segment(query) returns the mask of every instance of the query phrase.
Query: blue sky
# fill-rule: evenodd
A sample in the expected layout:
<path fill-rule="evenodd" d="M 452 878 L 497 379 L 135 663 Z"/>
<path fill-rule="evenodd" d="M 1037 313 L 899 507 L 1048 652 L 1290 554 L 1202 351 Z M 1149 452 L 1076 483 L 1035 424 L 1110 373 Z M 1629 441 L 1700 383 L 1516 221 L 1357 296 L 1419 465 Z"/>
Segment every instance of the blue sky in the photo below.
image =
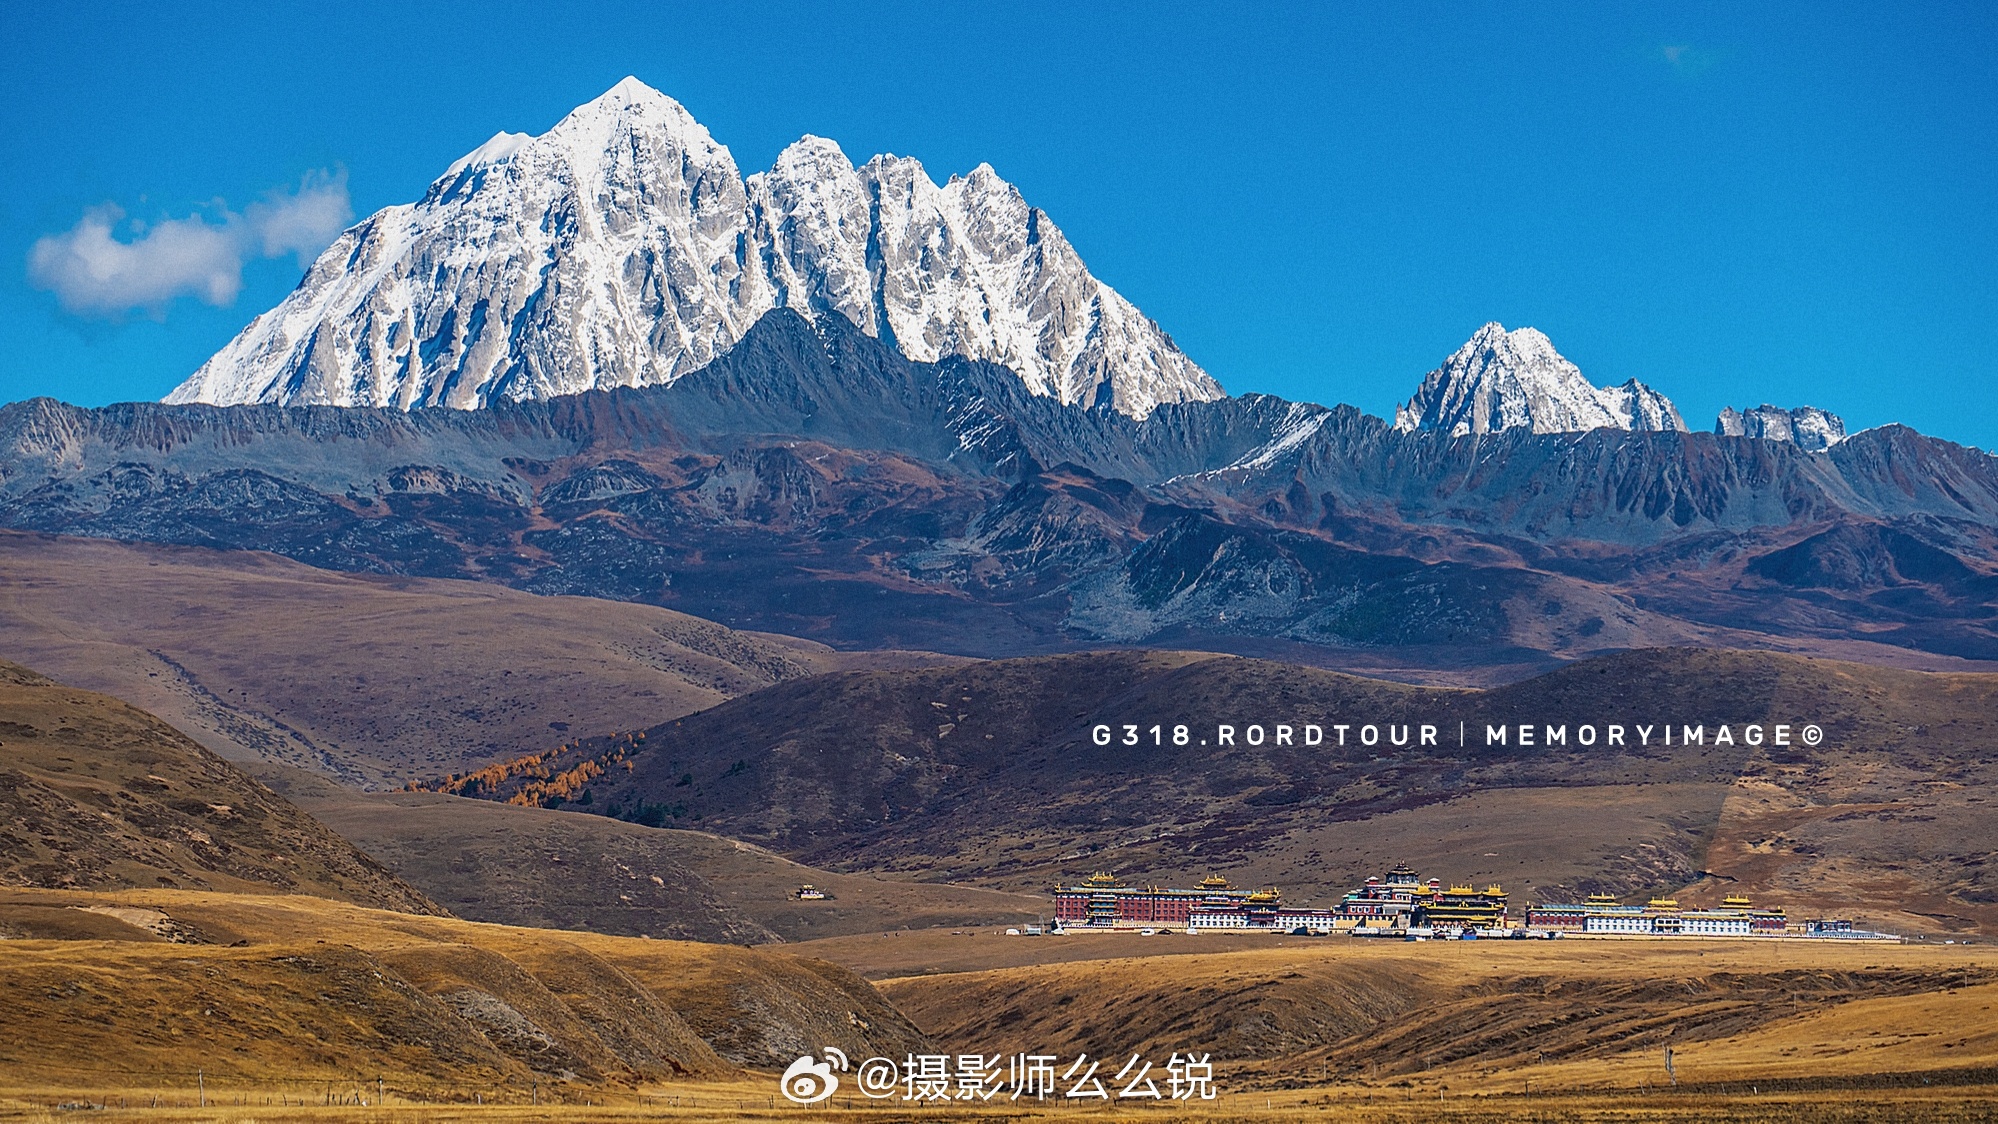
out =
<path fill-rule="evenodd" d="M 835 138 L 856 160 L 883 150 L 919 157 L 938 180 L 988 160 L 1062 227 L 1096 274 L 1132 298 L 1232 392 L 1260 391 L 1385 413 L 1483 321 L 1539 327 L 1599 385 L 1636 377 L 1667 393 L 1699 429 L 1724 405 L 1815 403 L 1843 414 L 1854 428 L 1894 421 L 1983 448 L 1998 448 L 1998 368 L 1989 357 L 1998 300 L 1998 5 L 1666 5 L 1184 6 L 763 3 L 717 14 L 723 5 L 84 5 L 12 16 L 0 46 L 0 105 L 10 157 L 0 164 L 0 401 L 45 394 L 84 404 L 159 397 L 299 279 L 298 242 L 278 229 L 293 193 L 346 189 L 355 215 L 415 198 L 445 166 L 498 130 L 539 132 L 629 72 L 679 99 L 753 172 L 805 131 Z M 95 216 L 125 239 L 132 223 L 176 223 L 221 260 L 213 286 L 165 301 L 115 294 L 72 312 L 30 278 L 33 245 Z"/>

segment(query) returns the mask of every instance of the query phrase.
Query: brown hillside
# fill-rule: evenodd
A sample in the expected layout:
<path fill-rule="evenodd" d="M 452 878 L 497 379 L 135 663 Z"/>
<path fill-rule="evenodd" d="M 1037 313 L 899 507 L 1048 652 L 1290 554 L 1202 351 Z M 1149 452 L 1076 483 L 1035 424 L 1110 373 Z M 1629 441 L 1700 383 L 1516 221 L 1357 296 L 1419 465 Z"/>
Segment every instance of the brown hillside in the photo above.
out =
<path fill-rule="evenodd" d="M 0 650 L 63 681 L 119 696 L 160 716 L 229 759 L 272 761 L 334 774 L 352 783 L 395 788 L 412 776 L 455 770 L 545 747 L 568 735 L 634 728 L 685 714 L 776 682 L 832 666 L 830 650 L 808 642 L 736 631 L 670 610 L 577 597 L 542 597 L 484 583 L 331 573 L 270 555 L 62 538 L 0 532 Z"/>
<path fill-rule="evenodd" d="M 335 833 L 230 764 L 152 716 L 113 698 L 60 685 L 16 665 L 0 663 L 0 884 L 61 888 L 169 887 L 243 892 L 310 894 L 407 912 L 436 913 L 437 906 Z"/>
<path fill-rule="evenodd" d="M 390 1089 L 429 1099 L 525 1100 L 534 1083 L 548 1100 L 649 1082 L 727 1079 L 736 1068 L 780 1069 L 806 1047 L 836 1045 L 860 1057 L 924 1048 L 925 1040 L 871 986 L 846 969 L 773 951 L 515 928 L 386 913 L 318 899 L 156 891 L 103 894 L 0 889 L 0 924 L 37 911 L 117 911 L 164 916 L 183 932 L 229 936 L 231 943 L 162 943 L 149 939 L 17 940 L 0 960 L 0 1066 L 17 1081 L 93 1075 L 99 1081 L 134 1086 L 182 1083 L 201 1067 L 210 1081 L 317 1082 L 383 1074 Z"/>
<path fill-rule="evenodd" d="M 578 789 L 591 811 L 748 839 L 810 864 L 1034 889 L 1102 867 L 1134 879 L 1185 879 L 1213 869 L 1243 882 L 1278 882 L 1296 897 L 1323 900 L 1401 858 L 1446 878 L 1498 880 L 1536 899 L 1691 888 L 1692 901 L 1742 890 L 1801 910 L 1854 911 L 1894 928 L 1998 927 L 1998 889 L 1982 859 L 1998 847 L 1998 811 L 1982 793 L 1998 769 L 1998 676 L 1912 672 L 1756 652 L 1654 649 L 1603 657 L 1490 691 L 1419 688 L 1272 662 L 1186 653 L 1115 652 L 816 677 L 785 684 L 649 730 L 642 741 L 586 741 L 552 765 L 562 769 L 614 752 L 629 760 Z M 1437 725 L 1439 745 L 1359 745 L 1361 724 L 1418 726 Z M 1275 724 L 1324 724 L 1326 745 L 1275 745 Z M 1509 745 L 1484 745 L 1486 726 L 1510 728 Z M 1260 747 L 1241 744 L 1250 723 L 1272 733 Z M 1569 727 L 1566 745 L 1545 745 L 1547 725 Z M 1682 745 L 1683 725 L 1704 726 L 1704 744 Z M 1238 727 L 1238 745 L 1217 745 L 1220 722 Z M 1776 722 L 1793 726 L 1788 747 L 1769 742 Z M 1801 744 L 1805 723 L 1823 728 L 1820 746 Z M 1102 723 L 1118 735 L 1099 747 L 1089 731 Z M 1608 725 L 1624 725 L 1626 745 L 1607 745 Z M 1140 746 L 1120 745 L 1125 725 L 1140 727 Z M 1332 724 L 1352 724 L 1345 747 L 1333 743 Z M 500 799 L 522 791 L 519 779 L 489 790 Z M 1519 724 L 1534 726 L 1534 746 L 1517 744 Z M 1747 744 L 1748 724 L 1764 728 L 1764 745 Z M 1596 745 L 1579 745 L 1582 724 L 1596 728 Z M 1187 725 L 1188 745 L 1173 745 L 1170 730 Z"/>
<path fill-rule="evenodd" d="M 1291 1089 L 1333 1078 L 1364 1085 L 1444 1083 L 1460 1092 L 1485 1084 L 1490 1092 L 1663 1081 L 1661 1050 L 1671 1044 L 1683 1083 L 1858 1077 L 1877 1082 L 1926 1071 L 1948 1084 L 1947 1072 L 1998 1065 L 1998 1025 L 1988 1015 L 1998 991 L 1998 957 L 1988 948 L 1748 941 L 1399 942 L 1331 938 L 1254 950 L 1097 960 L 882 980 L 881 989 L 949 1050 L 1087 1052 L 1096 1057 L 1158 1056 L 1189 1048 L 1210 1051 L 1238 1083 Z M 1137 937 L 1058 937 L 1070 943 L 1157 944 Z"/>
<path fill-rule="evenodd" d="M 730 943 L 800 940 L 893 929 L 1032 922 L 1050 909 L 1046 897 L 842 873 L 807 867 L 758 847 L 700 832 L 654 828 L 600 817 L 424 793 L 359 793 L 308 773 L 266 769 L 261 774 L 288 797 L 462 918 L 499 923 Z M 822 900 L 799 900 L 795 893 L 807 883 L 829 894 Z"/>

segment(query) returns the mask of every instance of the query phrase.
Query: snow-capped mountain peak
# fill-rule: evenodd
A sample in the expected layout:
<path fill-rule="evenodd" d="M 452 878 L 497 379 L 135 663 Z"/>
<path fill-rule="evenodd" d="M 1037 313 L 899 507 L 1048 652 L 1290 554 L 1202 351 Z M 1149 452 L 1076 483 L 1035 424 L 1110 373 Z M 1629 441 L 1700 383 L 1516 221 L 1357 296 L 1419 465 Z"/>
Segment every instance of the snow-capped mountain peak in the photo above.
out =
<path fill-rule="evenodd" d="M 639 103 L 665 104 L 678 109 L 680 104 L 632 75 L 627 75 L 596 99 L 586 104 L 586 108 L 611 104 L 629 105 Z"/>
<path fill-rule="evenodd" d="M 809 318 L 838 313 L 916 361 L 956 356 L 993 361 L 1014 370 L 1035 393 L 1143 417 L 1162 402 L 1219 399 L 1222 390 L 1148 318 L 1092 276 L 1059 230 L 986 163 L 939 186 L 914 158 L 883 155 L 856 167 L 834 141 L 808 135 L 786 148 L 769 171 L 743 178 L 730 154 L 677 101 L 628 77 L 538 136 L 501 132 L 451 165 L 418 202 L 380 211 L 340 236 L 281 305 L 259 317 L 166 399 L 179 402 L 479 407 L 493 401 L 536 399 L 600 388 L 665 384 L 713 360 L 771 308 L 790 307 Z"/>
<path fill-rule="evenodd" d="M 1597 387 L 1556 350 L 1546 334 L 1529 327 L 1509 331 L 1495 321 L 1480 327 L 1443 365 L 1427 375 L 1412 400 L 1397 407 L 1395 425 L 1398 430 L 1437 429 L 1458 437 L 1525 427 L 1536 433 L 1585 431 L 1600 428 L 1686 431 L 1684 421 L 1666 397 L 1634 379 L 1616 387 Z"/>

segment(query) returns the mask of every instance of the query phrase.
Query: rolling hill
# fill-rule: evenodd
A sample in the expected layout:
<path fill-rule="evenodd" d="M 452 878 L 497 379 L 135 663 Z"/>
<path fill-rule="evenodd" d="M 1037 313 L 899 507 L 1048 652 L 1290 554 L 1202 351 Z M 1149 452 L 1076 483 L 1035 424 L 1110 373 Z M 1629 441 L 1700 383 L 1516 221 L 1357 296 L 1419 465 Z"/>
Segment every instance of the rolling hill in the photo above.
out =
<path fill-rule="evenodd" d="M 573 597 L 539 597 L 488 584 L 327 572 L 267 554 L 0 534 L 0 648 L 68 683 L 117 695 L 158 715 L 227 758 L 312 768 L 354 785 L 395 788 L 420 771 L 461 768 L 539 748 L 569 732 L 600 733 L 672 718 L 791 677 L 838 666 L 835 654 L 811 642 L 743 633 L 668 610 Z"/>
<path fill-rule="evenodd" d="M 1290 941 L 1255 950 L 1159 955 L 1156 941 L 1094 939 L 1151 946 L 1111 959 L 886 978 L 878 986 L 920 1026 L 953 1047 L 990 1043 L 993 1050 L 1040 1049 L 1122 1060 L 1133 1052 L 1162 1057 L 1191 1044 L 1229 1062 L 1230 1083 L 1268 1090 L 1343 1084 L 1347 1104 L 1372 1090 L 1417 1087 L 1452 1097 L 1666 1084 L 1662 1050 L 1673 1049 L 1678 1082 L 1711 1098 L 1732 1082 L 1760 1082 L 1765 1090 L 1988 1084 L 1998 1055 L 1998 1036 L 1987 1013 L 1998 994 L 1998 962 L 1989 949 L 1843 946 L 1777 947 L 1767 942 L 1504 942 Z M 1731 1098 L 1675 1119 L 1730 1118 Z M 1519 1119 L 1508 1104 L 1481 1119 Z"/>
<path fill-rule="evenodd" d="M 306 772 L 265 767 L 258 773 L 277 790 L 460 917 L 477 921 L 674 939 L 745 943 L 809 940 L 840 935 L 926 927 L 1032 923 L 1050 909 L 1046 897 L 837 872 L 807 867 L 755 846 L 701 832 L 644 826 L 601 817 L 419 792 L 360 793 Z M 796 892 L 808 883 L 828 896 L 801 901 Z"/>
<path fill-rule="evenodd" d="M 1682 889 L 1693 901 L 1741 890 L 1799 910 L 1859 911 L 1895 929 L 1988 929 L 1998 922 L 1998 899 L 1985 858 L 1998 844 L 1998 811 L 1985 795 L 1998 723 L 1998 676 L 1919 673 L 1765 653 L 1656 649 L 1586 660 L 1535 678 L 1483 691 L 1415 687 L 1260 660 L 1189 653 L 1105 652 L 898 671 L 835 673 L 790 682 L 630 736 L 584 740 L 518 771 L 498 768 L 443 783 L 460 793 L 554 804 L 741 838 L 809 864 L 1031 891 L 1105 867 L 1131 879 L 1189 880 L 1212 871 L 1323 901 L 1400 859 L 1453 879 L 1497 880 L 1536 899 Z M 1324 729 L 1324 745 L 1302 745 L 1307 723 Z M 1235 745 L 1219 745 L 1219 725 L 1235 726 Z M 1822 730 L 1821 745 L 1801 742 L 1806 724 Z M 1486 745 L 1491 727 L 1507 731 L 1507 743 Z M 1775 724 L 1787 725 L 1789 745 L 1774 745 Z M 1565 743 L 1548 745 L 1549 727 L 1563 727 Z M 1423 723 L 1440 736 L 1421 745 Z"/>
<path fill-rule="evenodd" d="M 526 1101 L 537 1084 L 545 1102 L 599 1089 L 694 1080 L 726 1080 L 741 1067 L 780 1068 L 803 1050 L 833 1044 L 862 1055 L 923 1047 L 925 1039 L 861 978 L 828 962 L 733 946 L 553 932 L 388 913 L 321 899 L 151 890 L 103 894 L 0 889 L 0 922 L 29 930 L 0 960 L 0 984 L 12 998 L 0 1012 L 0 1064 L 14 1079 L 73 1080 L 76 1073 L 122 1087 L 189 1088 L 199 1067 L 214 1090 L 245 1084 L 319 1092 L 328 1080 L 347 1088 L 382 1074 L 391 1090 L 425 1099 Z M 88 912 L 167 918 L 186 938 L 168 942 L 141 928 L 92 936 L 38 930 L 47 914 Z"/>
<path fill-rule="evenodd" d="M 0 663 L 0 885 L 71 889 L 176 888 L 307 895 L 414 913 L 437 913 L 438 907 L 340 836 L 219 757 L 155 718 L 116 699 L 61 685 L 17 665 Z"/>

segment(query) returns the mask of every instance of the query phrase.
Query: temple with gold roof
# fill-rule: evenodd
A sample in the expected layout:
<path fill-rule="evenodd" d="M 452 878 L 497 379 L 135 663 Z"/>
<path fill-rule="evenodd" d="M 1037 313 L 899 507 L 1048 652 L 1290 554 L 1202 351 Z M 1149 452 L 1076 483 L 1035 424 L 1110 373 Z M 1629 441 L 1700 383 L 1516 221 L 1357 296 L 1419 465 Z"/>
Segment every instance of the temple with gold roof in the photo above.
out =
<path fill-rule="evenodd" d="M 1285 907 L 1278 887 L 1242 890 L 1217 875 L 1209 875 L 1191 890 L 1153 885 L 1127 886 L 1108 872 L 1097 871 L 1080 882 L 1054 887 L 1056 924 L 1064 931 L 1170 930 L 1192 932 L 1237 930 L 1272 932 L 1330 932 L 1334 925 L 1331 910 Z"/>
<path fill-rule="evenodd" d="M 1582 904 L 1542 903 L 1527 910 L 1527 929 L 1566 934 L 1670 936 L 1759 936 L 1782 935 L 1789 931 L 1788 917 L 1782 908 L 1755 909 L 1750 898 L 1738 894 L 1727 896 L 1719 907 L 1685 909 L 1672 897 L 1654 897 L 1641 906 L 1625 905 L 1613 895 L 1592 892 Z"/>

